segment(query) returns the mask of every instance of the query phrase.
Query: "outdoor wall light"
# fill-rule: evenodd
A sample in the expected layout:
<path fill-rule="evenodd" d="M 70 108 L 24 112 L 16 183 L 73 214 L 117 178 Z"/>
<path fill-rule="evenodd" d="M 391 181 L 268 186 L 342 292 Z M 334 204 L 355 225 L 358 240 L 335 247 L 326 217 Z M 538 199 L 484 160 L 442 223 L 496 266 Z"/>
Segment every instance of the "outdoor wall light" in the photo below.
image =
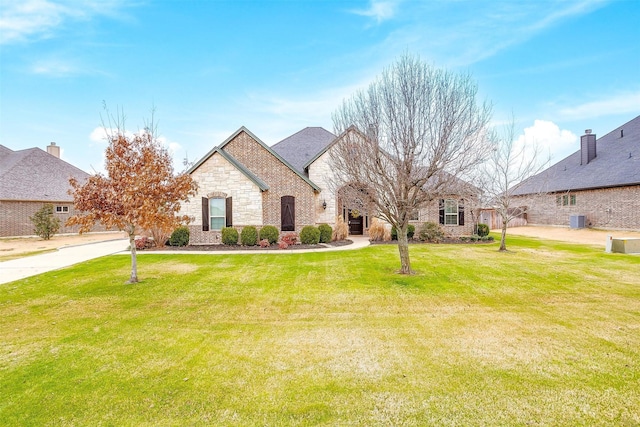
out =
<path fill-rule="evenodd" d="M 326 210 L 327 205 L 326 200 L 323 200 L 322 206 L 323 210 Z"/>

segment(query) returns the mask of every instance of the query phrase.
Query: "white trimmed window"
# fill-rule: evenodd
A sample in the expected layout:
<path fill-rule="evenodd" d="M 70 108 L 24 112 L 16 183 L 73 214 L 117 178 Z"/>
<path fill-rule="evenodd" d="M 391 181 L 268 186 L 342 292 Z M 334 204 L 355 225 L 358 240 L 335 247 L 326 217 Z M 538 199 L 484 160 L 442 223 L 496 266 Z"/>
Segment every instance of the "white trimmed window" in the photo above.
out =
<path fill-rule="evenodd" d="M 444 209 L 445 221 L 445 225 L 458 225 L 458 202 L 453 199 L 446 199 Z"/>
<path fill-rule="evenodd" d="M 55 208 L 55 212 L 58 213 L 68 213 L 69 211 L 69 207 L 67 206 L 56 206 Z"/>
<path fill-rule="evenodd" d="M 226 218 L 225 214 L 226 210 L 225 205 L 225 198 L 210 198 L 209 201 L 210 228 L 210 230 L 220 230 L 225 226 L 226 222 Z"/>

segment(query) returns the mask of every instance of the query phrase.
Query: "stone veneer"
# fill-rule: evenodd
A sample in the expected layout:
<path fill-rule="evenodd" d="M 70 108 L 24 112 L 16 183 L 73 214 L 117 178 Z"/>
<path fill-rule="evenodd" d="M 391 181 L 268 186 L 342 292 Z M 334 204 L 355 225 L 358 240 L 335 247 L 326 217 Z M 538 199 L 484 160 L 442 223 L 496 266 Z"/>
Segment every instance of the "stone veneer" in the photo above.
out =
<path fill-rule="evenodd" d="M 586 227 L 611 229 L 632 230 L 640 230 L 640 185 L 633 186 L 554 193 L 541 196 L 527 196 L 519 197 L 517 204 L 528 206 L 528 223 L 538 225 L 552 225 L 569 227 L 571 215 L 584 215 Z M 574 195 L 577 203 L 573 206 L 569 205 L 565 206 L 557 204 L 557 196 Z"/>
<path fill-rule="evenodd" d="M 315 209 L 315 221 L 316 225 L 324 223 L 329 224 L 332 228 L 335 227 L 336 215 L 336 199 L 335 194 L 331 191 L 330 178 L 333 174 L 333 170 L 331 169 L 329 160 L 330 158 L 330 148 L 311 164 L 308 169 L 309 179 L 323 190 L 316 195 Z M 322 206 L 323 202 L 326 202 L 326 210 Z"/>

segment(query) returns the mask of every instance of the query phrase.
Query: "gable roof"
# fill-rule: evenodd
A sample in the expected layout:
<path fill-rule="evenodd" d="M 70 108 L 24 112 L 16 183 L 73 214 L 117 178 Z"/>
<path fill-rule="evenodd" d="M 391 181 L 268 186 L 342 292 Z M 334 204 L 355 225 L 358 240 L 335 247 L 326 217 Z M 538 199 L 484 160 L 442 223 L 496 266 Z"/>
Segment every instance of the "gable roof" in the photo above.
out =
<path fill-rule="evenodd" d="M 69 178 L 74 176 L 80 183 L 88 178 L 89 174 L 70 164 L 38 148 L 33 148 L 15 151 L 0 145 L 0 200 L 33 201 L 70 202 L 74 198 L 67 193 L 70 188 Z"/>
<path fill-rule="evenodd" d="M 306 127 L 300 131 L 286 138 L 272 146 L 271 148 L 300 172 L 303 173 L 310 163 L 326 150 L 336 138 L 334 134 L 321 127 Z"/>
<path fill-rule="evenodd" d="M 596 140 L 596 157 L 587 164 L 581 165 L 581 151 L 576 152 L 522 183 L 512 194 L 517 195 L 532 194 L 542 192 L 560 192 L 632 185 L 640 185 L 640 115 Z"/>
<path fill-rule="evenodd" d="M 286 166 L 313 188 L 314 191 L 320 192 L 321 190 L 317 185 L 310 180 L 302 173 L 295 168 L 288 162 L 264 143 L 256 136 L 246 128 L 242 126 L 224 141 L 219 145 L 211 150 L 189 169 L 187 171 L 188 175 L 194 171 L 215 153 L 220 153 L 224 157 L 231 162 L 248 177 L 253 180 L 255 179 L 262 183 L 266 188 L 260 190 L 265 191 L 270 187 L 263 181 L 250 171 L 248 167 L 242 164 L 223 148 L 228 144 L 237 136 L 242 132 L 246 133 L 272 155 Z M 258 182 L 254 181 L 259 186 Z M 251 176 L 247 175 L 248 172 Z"/>

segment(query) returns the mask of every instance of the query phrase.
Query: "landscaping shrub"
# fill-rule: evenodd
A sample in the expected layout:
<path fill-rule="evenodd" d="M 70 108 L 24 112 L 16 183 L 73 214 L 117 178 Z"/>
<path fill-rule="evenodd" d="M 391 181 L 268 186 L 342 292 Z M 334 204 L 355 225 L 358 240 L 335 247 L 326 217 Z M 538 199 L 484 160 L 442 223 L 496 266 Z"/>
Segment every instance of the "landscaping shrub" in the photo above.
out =
<path fill-rule="evenodd" d="M 482 238 L 479 235 L 475 234 L 469 237 L 470 241 L 475 242 L 476 242 Z"/>
<path fill-rule="evenodd" d="M 150 239 L 144 236 L 141 236 L 134 239 L 136 249 L 139 250 L 145 249 L 151 247 L 153 243 Z"/>
<path fill-rule="evenodd" d="M 320 243 L 328 243 L 331 241 L 332 237 L 333 231 L 332 227 L 327 224 L 320 224 L 318 227 L 320 233 L 320 237 L 319 239 Z"/>
<path fill-rule="evenodd" d="M 35 216 L 29 218 L 34 225 L 34 233 L 43 239 L 48 240 L 60 230 L 60 219 L 54 216 L 53 205 L 49 203 L 42 206 L 34 215 Z"/>
<path fill-rule="evenodd" d="M 484 242 L 490 242 L 494 241 L 494 240 L 493 236 L 488 236 L 488 235 L 486 236 L 481 236 L 480 240 Z"/>
<path fill-rule="evenodd" d="M 309 244 L 314 245 L 319 243 L 320 239 L 320 230 L 314 226 L 309 225 L 302 228 L 300 235 L 301 243 L 304 244 Z"/>
<path fill-rule="evenodd" d="M 238 232 L 235 228 L 231 227 L 225 227 L 221 229 L 222 239 L 222 243 L 226 245 L 237 245 L 238 243 L 238 239 L 239 237 Z"/>
<path fill-rule="evenodd" d="M 413 237 L 415 233 L 415 226 L 411 224 L 408 224 L 407 232 L 407 236 L 409 239 L 413 238 Z M 393 226 L 391 230 L 391 240 L 397 240 L 398 232 L 395 226 Z"/>
<path fill-rule="evenodd" d="M 385 225 L 380 219 L 373 217 L 369 229 L 369 236 L 371 241 L 380 241 L 384 240 L 386 229 Z"/>
<path fill-rule="evenodd" d="M 346 240 L 348 236 L 348 226 L 345 222 L 341 214 L 336 220 L 336 226 L 333 232 L 332 238 L 336 241 Z"/>
<path fill-rule="evenodd" d="M 284 233 L 281 237 L 280 241 L 285 243 L 289 246 L 294 245 L 297 243 L 298 235 L 294 232 L 287 232 L 289 233 Z"/>
<path fill-rule="evenodd" d="M 289 245 L 284 241 L 280 241 L 278 244 L 279 249 L 287 249 Z"/>
<path fill-rule="evenodd" d="M 488 236 L 490 231 L 489 227 L 487 224 L 479 223 L 477 226 L 477 235 L 479 235 L 481 237 Z"/>
<path fill-rule="evenodd" d="M 260 229 L 259 236 L 260 241 L 265 239 L 268 240 L 269 244 L 273 244 L 277 242 L 278 241 L 279 233 L 278 229 L 274 226 L 270 225 L 266 225 Z"/>
<path fill-rule="evenodd" d="M 252 226 L 247 226 L 242 229 L 240 237 L 241 242 L 243 246 L 256 246 L 258 239 L 258 233 L 256 227 Z"/>
<path fill-rule="evenodd" d="M 260 240 L 259 244 L 261 248 L 265 248 L 270 246 L 270 242 L 266 239 L 261 239 L 263 240 Z"/>
<path fill-rule="evenodd" d="M 185 246 L 189 243 L 190 233 L 188 227 L 184 226 L 180 226 L 173 231 L 169 239 L 169 244 L 172 246 Z"/>
<path fill-rule="evenodd" d="M 171 228 L 167 229 L 166 226 L 156 225 L 146 229 L 147 233 L 151 235 L 152 240 L 155 247 L 161 248 L 169 244 L 170 237 L 172 232 Z"/>
<path fill-rule="evenodd" d="M 424 222 L 420 228 L 418 235 L 419 240 L 426 242 L 430 242 L 437 243 L 441 241 L 444 237 L 444 233 L 441 226 L 434 222 Z"/>

